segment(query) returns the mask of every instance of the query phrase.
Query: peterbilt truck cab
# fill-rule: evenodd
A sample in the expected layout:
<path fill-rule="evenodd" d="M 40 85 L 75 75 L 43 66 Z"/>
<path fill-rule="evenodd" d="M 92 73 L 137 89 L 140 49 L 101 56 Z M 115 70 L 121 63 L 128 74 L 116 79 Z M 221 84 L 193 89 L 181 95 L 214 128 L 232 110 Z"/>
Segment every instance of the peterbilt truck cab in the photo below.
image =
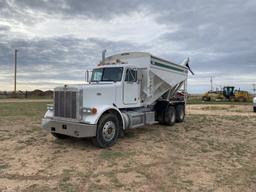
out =
<path fill-rule="evenodd" d="M 92 70 L 89 81 L 80 85 L 66 85 L 54 88 L 53 105 L 48 106 L 47 111 L 42 120 L 42 127 L 48 131 L 54 136 L 61 139 L 69 136 L 78 138 L 91 137 L 94 144 L 102 148 L 112 146 L 117 140 L 119 136 L 124 135 L 127 130 L 157 123 L 171 126 L 178 122 L 182 122 L 185 117 L 186 93 L 188 71 L 189 67 L 187 58 L 181 65 L 162 59 L 158 58 L 147 53 L 139 52 L 130 52 L 115 55 L 105 58 Z M 175 95 L 182 90 L 184 94 L 183 99 L 176 99 Z"/>

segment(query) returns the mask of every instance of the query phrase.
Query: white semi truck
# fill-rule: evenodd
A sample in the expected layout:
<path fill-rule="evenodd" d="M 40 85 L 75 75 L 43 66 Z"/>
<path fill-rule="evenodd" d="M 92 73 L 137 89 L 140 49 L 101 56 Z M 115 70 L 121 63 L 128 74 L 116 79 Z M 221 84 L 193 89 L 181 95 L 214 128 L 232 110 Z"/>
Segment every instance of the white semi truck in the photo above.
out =
<path fill-rule="evenodd" d="M 47 111 L 42 120 L 42 127 L 53 134 L 52 135 L 58 138 L 63 138 L 70 136 L 79 138 L 92 137 L 94 143 L 101 148 L 112 146 L 117 140 L 119 136 L 123 135 L 127 129 L 140 127 L 157 123 L 168 125 L 173 125 L 177 122 L 182 122 L 185 116 L 186 94 L 188 71 L 191 71 L 188 63 L 190 59 L 186 59 L 179 65 L 169 61 L 155 57 L 150 54 L 142 52 L 131 52 L 114 55 L 103 59 L 98 66 L 92 70 L 90 79 L 87 83 L 80 85 L 66 85 L 54 88 L 54 97 L 53 105 L 47 107 Z"/>

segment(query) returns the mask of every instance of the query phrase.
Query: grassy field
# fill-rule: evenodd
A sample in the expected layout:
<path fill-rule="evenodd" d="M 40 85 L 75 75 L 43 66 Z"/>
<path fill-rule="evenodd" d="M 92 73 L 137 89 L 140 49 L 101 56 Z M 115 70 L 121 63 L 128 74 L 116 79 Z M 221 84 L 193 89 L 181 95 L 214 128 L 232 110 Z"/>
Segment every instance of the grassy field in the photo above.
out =
<path fill-rule="evenodd" d="M 25 192 L 61 191 L 66 192 L 81 191 L 153 191 L 233 191 L 255 191 L 256 187 L 256 115 L 252 113 L 250 105 L 233 105 L 228 104 L 222 105 L 195 105 L 189 105 L 185 122 L 171 127 L 158 125 L 141 128 L 128 131 L 126 137 L 119 139 L 117 144 L 108 149 L 100 149 L 93 146 L 89 139 L 75 139 L 57 140 L 40 128 L 40 122 L 46 108 L 46 102 L 28 102 L 24 103 L 0 103 L 0 191 L 20 191 Z"/>

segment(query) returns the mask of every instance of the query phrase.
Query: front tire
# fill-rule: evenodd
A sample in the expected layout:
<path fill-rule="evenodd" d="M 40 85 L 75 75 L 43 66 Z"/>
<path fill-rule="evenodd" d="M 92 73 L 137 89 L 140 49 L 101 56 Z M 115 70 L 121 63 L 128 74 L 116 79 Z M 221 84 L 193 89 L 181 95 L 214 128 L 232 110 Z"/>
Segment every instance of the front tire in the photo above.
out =
<path fill-rule="evenodd" d="M 97 128 L 96 137 L 93 138 L 93 143 L 97 146 L 103 148 L 109 147 L 115 144 L 118 138 L 120 127 L 118 122 L 118 118 L 113 114 L 112 113 L 108 113 L 108 114 L 103 115 L 99 121 Z"/>
<path fill-rule="evenodd" d="M 254 105 L 253 110 L 255 113 L 256 111 L 256 107 Z"/>

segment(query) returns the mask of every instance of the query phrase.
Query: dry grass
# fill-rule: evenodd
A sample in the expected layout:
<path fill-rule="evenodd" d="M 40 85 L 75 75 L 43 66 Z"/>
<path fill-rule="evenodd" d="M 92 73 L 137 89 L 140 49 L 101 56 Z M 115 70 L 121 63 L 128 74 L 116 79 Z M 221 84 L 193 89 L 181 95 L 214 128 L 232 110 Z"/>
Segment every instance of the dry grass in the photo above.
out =
<path fill-rule="evenodd" d="M 40 129 L 40 120 L 45 110 L 46 103 L 33 103 L 24 104 L 0 103 L 1 124 L 0 129 L 0 191 L 40 191 L 94 191 L 167 191 L 254 191 L 256 187 L 256 116 L 249 110 L 248 106 L 238 106 L 238 108 L 221 106 L 217 108 L 207 107 L 202 110 L 199 105 L 189 106 L 188 115 L 185 122 L 171 127 L 156 125 L 128 131 L 126 137 L 120 139 L 116 145 L 109 149 L 99 149 L 93 146 L 89 139 L 77 139 L 57 140 L 49 134 Z"/>

